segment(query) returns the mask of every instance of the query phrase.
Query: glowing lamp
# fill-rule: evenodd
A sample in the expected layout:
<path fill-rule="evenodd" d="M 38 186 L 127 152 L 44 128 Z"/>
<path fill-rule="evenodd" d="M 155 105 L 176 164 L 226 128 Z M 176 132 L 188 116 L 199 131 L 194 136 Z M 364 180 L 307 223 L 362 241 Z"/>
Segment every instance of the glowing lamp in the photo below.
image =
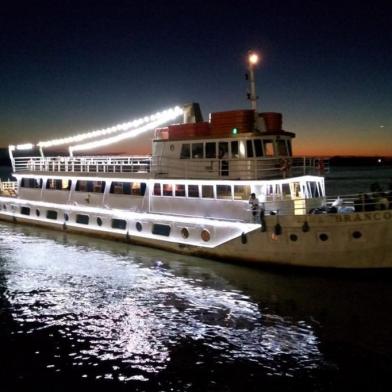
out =
<path fill-rule="evenodd" d="M 252 52 L 248 54 L 250 55 L 249 56 L 248 59 L 250 64 L 252 65 L 256 65 L 259 61 L 259 57 L 257 53 Z"/>

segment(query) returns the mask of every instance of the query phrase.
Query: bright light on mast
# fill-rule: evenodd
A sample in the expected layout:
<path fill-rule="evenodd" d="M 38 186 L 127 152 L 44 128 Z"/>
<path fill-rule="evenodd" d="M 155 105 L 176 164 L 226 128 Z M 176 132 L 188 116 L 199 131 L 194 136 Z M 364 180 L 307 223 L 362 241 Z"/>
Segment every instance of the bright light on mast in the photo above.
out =
<path fill-rule="evenodd" d="M 259 62 L 259 56 L 258 54 L 254 52 L 250 52 L 248 58 L 250 64 L 255 65 Z"/>

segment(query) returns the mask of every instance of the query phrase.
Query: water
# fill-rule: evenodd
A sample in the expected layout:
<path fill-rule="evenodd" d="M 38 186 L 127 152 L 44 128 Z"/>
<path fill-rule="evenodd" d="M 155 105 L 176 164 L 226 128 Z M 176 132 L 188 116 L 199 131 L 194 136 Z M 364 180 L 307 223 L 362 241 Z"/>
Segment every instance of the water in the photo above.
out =
<path fill-rule="evenodd" d="M 391 390 L 392 350 L 392 295 L 391 274 L 362 274 L 340 273 L 331 274 L 286 270 L 271 271 L 177 255 L 120 243 L 0 222 L 0 379 L 2 392 L 17 388 L 50 388 L 56 390 L 91 387 L 97 390 L 145 391 L 280 391 Z M 326 181 L 340 189 L 350 183 L 349 193 L 362 181 L 389 183 L 389 172 L 372 172 L 367 176 L 338 169 Z"/>
<path fill-rule="evenodd" d="M 354 194 L 366 192 L 369 192 L 372 184 L 377 183 L 380 185 L 383 190 L 387 190 L 392 187 L 392 166 L 381 165 L 379 166 L 357 166 L 353 167 L 349 166 L 331 167 L 329 172 L 326 177 L 326 189 L 329 196 Z"/>

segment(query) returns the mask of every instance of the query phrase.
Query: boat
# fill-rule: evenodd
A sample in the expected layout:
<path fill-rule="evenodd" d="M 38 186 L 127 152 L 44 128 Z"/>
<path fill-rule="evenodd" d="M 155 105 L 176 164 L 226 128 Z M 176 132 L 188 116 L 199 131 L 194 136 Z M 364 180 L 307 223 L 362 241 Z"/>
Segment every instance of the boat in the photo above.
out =
<path fill-rule="evenodd" d="M 383 269 L 392 267 L 391 194 L 385 195 L 380 192 L 331 199 L 326 196 L 325 173 L 328 169 L 328 161 L 321 157 L 295 157 L 292 151 L 293 132 L 284 130 L 282 114 L 277 112 L 258 112 L 256 105 L 255 70 L 258 55 L 251 53 L 248 60 L 249 99 L 252 108 L 211 113 L 207 122 L 203 118 L 199 104 L 194 103 L 170 109 L 126 123 L 108 128 L 54 140 L 8 146 L 15 181 L 3 184 L 0 200 L 0 220 L 40 226 L 72 233 L 82 233 L 178 253 L 228 261 L 261 265 L 307 267 L 328 269 Z M 85 152 L 114 143 L 125 143 L 146 130 L 154 133 L 151 156 L 135 156 L 93 154 Z M 60 155 L 56 149 L 66 146 L 66 152 Z M 182 115 L 183 122 L 172 123 Z"/>

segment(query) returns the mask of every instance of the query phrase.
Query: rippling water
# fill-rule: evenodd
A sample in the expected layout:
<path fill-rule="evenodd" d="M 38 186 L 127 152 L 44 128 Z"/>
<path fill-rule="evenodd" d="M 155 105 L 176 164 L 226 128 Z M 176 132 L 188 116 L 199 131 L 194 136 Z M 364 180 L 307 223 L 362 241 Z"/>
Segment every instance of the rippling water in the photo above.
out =
<path fill-rule="evenodd" d="M 1 378 L 4 386 L 51 385 L 66 389 L 71 386 L 147 391 L 221 391 L 260 390 L 260 384 L 271 390 L 328 390 L 339 385 L 359 385 L 364 382 L 361 372 L 379 385 L 391 369 L 386 365 L 392 358 L 392 345 L 390 336 L 392 291 L 389 278 L 321 276 L 289 272 L 271 272 L 137 248 L 124 244 L 0 223 L 1 354 Z"/>

